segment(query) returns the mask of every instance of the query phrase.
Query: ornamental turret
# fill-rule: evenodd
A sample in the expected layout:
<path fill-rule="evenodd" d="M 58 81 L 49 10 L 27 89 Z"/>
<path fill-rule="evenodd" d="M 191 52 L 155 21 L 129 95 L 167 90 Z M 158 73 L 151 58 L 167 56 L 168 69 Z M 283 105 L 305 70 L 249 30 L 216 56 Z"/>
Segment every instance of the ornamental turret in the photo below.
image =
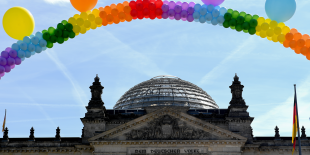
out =
<path fill-rule="evenodd" d="M 233 81 L 231 86 L 229 88 L 231 89 L 232 97 L 231 102 L 230 100 L 230 105 L 245 105 L 245 102 L 242 96 L 243 89 L 244 87 L 239 80 L 239 78 L 236 73 Z"/>

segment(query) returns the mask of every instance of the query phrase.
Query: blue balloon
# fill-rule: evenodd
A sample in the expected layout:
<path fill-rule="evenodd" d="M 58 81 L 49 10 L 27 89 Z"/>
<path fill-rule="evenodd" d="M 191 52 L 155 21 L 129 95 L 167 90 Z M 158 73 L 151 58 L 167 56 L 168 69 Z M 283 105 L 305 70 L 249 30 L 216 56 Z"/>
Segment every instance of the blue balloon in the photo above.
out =
<path fill-rule="evenodd" d="M 220 15 L 223 15 L 224 17 L 225 13 L 227 13 L 227 9 L 224 7 L 222 7 L 218 10 L 220 11 Z"/>
<path fill-rule="evenodd" d="M 294 0 L 266 0 L 265 7 L 265 11 L 268 17 L 272 20 L 274 20 L 278 22 L 284 22 L 290 19 L 294 14 L 296 10 L 296 1 Z"/>
<path fill-rule="evenodd" d="M 220 10 L 220 6 L 215 6 L 214 9 L 219 10 Z"/>
<path fill-rule="evenodd" d="M 193 18 L 195 19 L 199 19 L 200 17 L 200 16 L 199 12 L 195 11 L 193 14 Z"/>
<path fill-rule="evenodd" d="M 35 36 L 39 38 L 40 39 L 42 39 L 42 33 L 40 32 L 36 32 Z"/>
<path fill-rule="evenodd" d="M 48 47 L 42 47 L 42 51 L 45 51 L 47 48 Z"/>
<path fill-rule="evenodd" d="M 211 21 L 212 19 L 213 18 L 211 13 L 207 13 L 205 17 L 206 19 L 206 21 Z"/>
<path fill-rule="evenodd" d="M 199 11 L 201 7 L 201 5 L 199 4 L 195 4 L 194 9 L 196 10 L 194 11 Z"/>
<path fill-rule="evenodd" d="M 29 44 L 31 41 L 31 39 L 27 36 L 26 35 L 23 39 L 23 42 Z"/>
<path fill-rule="evenodd" d="M 24 42 L 20 40 L 18 40 L 17 43 L 19 45 Z"/>
<path fill-rule="evenodd" d="M 217 20 L 219 24 L 223 24 L 224 20 L 225 22 L 224 16 L 220 15 L 217 19 Z"/>
<path fill-rule="evenodd" d="M 30 38 L 31 39 L 35 36 L 32 34 L 29 36 Z"/>
<path fill-rule="evenodd" d="M 204 4 L 200 7 L 205 8 L 207 8 L 207 6 L 208 5 Z"/>
<path fill-rule="evenodd" d="M 32 50 L 31 55 L 34 55 L 36 53 L 33 51 Z"/>
<path fill-rule="evenodd" d="M 212 13 L 211 12 L 213 11 L 214 7 L 212 4 L 208 5 L 207 8 L 208 12 Z"/>
<path fill-rule="evenodd" d="M 24 42 L 20 44 L 20 49 L 25 50 L 23 51 L 27 50 L 28 46 L 28 44 Z"/>
<path fill-rule="evenodd" d="M 39 45 L 42 47 L 46 47 L 47 44 L 46 40 L 42 39 L 39 41 Z"/>
<path fill-rule="evenodd" d="M 22 61 L 26 60 L 25 59 L 25 57 L 21 58 Z"/>
<path fill-rule="evenodd" d="M 39 38 L 35 36 L 35 37 L 32 38 L 31 41 L 33 45 L 37 45 L 39 42 Z"/>
<path fill-rule="evenodd" d="M 207 12 L 207 9 L 203 7 L 200 9 L 200 15 L 204 16 Z"/>
<path fill-rule="evenodd" d="M 201 23 L 205 23 L 206 21 L 205 17 L 203 16 L 202 15 L 199 19 L 200 24 Z"/>
<path fill-rule="evenodd" d="M 199 19 L 194 19 L 195 22 L 199 22 Z"/>
<path fill-rule="evenodd" d="M 217 18 L 213 18 L 211 21 L 212 25 L 217 25 L 218 23 Z"/>
<path fill-rule="evenodd" d="M 15 44 L 12 44 L 12 49 L 16 50 L 14 51 L 19 51 L 20 48 L 18 44 L 17 43 L 13 43 Z"/>
<path fill-rule="evenodd" d="M 25 56 L 25 52 L 23 50 L 19 50 L 18 53 L 18 57 L 20 58 L 24 58 Z"/>
<path fill-rule="evenodd" d="M 36 45 L 35 48 L 35 52 L 37 53 L 41 53 L 42 51 L 42 47 L 38 45 Z"/>
<path fill-rule="evenodd" d="M 31 52 L 27 50 L 25 52 L 25 56 L 26 58 L 30 58 L 31 56 Z"/>
<path fill-rule="evenodd" d="M 206 23 L 211 24 L 211 21 L 206 21 Z"/>
<path fill-rule="evenodd" d="M 35 45 L 31 44 L 28 45 L 28 50 L 31 52 L 35 50 Z"/>
<path fill-rule="evenodd" d="M 212 16 L 216 18 L 217 17 L 219 16 L 220 12 L 218 10 L 214 9 L 212 12 Z"/>

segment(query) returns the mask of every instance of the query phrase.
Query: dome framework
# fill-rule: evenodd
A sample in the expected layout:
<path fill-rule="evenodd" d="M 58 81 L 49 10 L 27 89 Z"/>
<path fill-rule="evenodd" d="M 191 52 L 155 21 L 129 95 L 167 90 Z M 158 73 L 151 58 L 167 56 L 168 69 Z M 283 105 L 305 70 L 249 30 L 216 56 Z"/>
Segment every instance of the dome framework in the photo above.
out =
<path fill-rule="evenodd" d="M 218 109 L 219 107 L 211 97 L 203 90 L 199 87 L 187 81 L 181 79 L 177 77 L 168 75 L 160 75 L 162 76 L 157 76 L 149 80 L 143 82 L 135 86 L 130 89 L 119 99 L 113 109 L 142 109 L 146 107 L 153 106 L 176 106 L 189 107 L 192 109 Z"/>

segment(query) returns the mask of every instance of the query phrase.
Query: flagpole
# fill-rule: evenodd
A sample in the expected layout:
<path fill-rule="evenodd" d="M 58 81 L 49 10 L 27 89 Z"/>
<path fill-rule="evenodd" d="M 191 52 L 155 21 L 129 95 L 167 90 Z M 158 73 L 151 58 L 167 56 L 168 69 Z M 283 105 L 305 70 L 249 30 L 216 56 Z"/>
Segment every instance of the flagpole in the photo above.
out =
<path fill-rule="evenodd" d="M 296 88 L 296 84 L 294 84 L 294 88 L 296 97 L 296 108 L 297 122 L 298 136 L 299 151 L 299 155 L 302 155 L 301 150 L 301 142 L 300 138 L 299 123 L 298 108 L 297 103 L 297 99 Z"/>

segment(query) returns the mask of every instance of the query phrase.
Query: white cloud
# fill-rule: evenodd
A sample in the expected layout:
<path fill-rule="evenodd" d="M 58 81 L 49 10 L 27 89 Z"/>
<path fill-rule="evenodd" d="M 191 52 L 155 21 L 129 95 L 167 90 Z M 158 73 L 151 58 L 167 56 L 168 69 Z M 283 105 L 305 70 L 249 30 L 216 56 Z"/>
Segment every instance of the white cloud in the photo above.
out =
<path fill-rule="evenodd" d="M 51 60 L 56 64 L 59 69 L 65 76 L 69 81 L 73 87 L 73 89 L 75 97 L 76 98 L 79 100 L 80 104 L 85 106 L 85 102 L 86 104 L 87 102 L 86 96 L 84 92 L 76 81 L 70 73 L 69 71 L 63 63 L 59 60 L 57 55 L 55 51 L 51 49 L 46 52 L 46 53 Z"/>
<path fill-rule="evenodd" d="M 212 83 L 212 80 L 216 79 L 219 76 L 223 73 L 227 72 L 226 71 L 229 67 L 228 63 L 231 63 L 231 61 L 236 61 L 241 57 L 255 49 L 256 45 L 256 44 L 253 40 L 253 36 L 250 36 L 239 46 L 226 57 L 215 67 L 209 72 L 200 80 L 200 84 L 205 84 Z M 254 37 L 256 37 L 255 35 Z"/>
<path fill-rule="evenodd" d="M 63 4 L 70 3 L 70 0 L 43 0 L 46 2 L 52 4 L 58 4 L 62 5 Z"/>

